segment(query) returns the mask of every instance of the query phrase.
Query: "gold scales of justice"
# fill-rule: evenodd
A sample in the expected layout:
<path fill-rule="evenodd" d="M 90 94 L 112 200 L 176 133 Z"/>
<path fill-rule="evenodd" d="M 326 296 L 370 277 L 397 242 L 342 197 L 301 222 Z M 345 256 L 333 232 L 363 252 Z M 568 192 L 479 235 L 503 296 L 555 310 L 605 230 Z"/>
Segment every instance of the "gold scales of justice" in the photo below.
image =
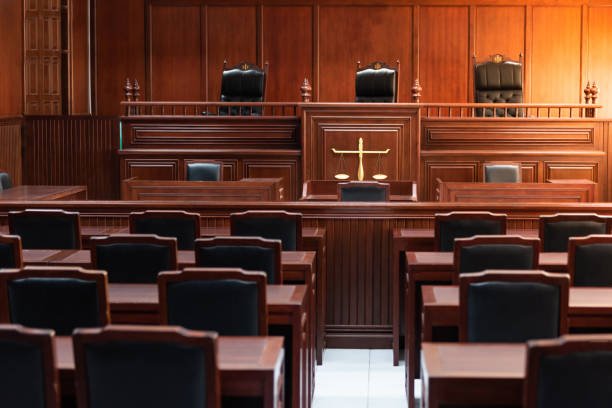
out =
<path fill-rule="evenodd" d="M 357 173 L 359 181 L 363 181 L 364 177 L 363 156 L 366 154 L 377 154 L 378 156 L 375 173 L 372 178 L 376 180 L 385 180 L 388 176 L 381 171 L 381 155 L 390 153 L 390 149 L 382 150 L 377 150 L 367 151 L 363 149 L 363 138 L 359 138 L 358 145 L 358 150 L 338 150 L 335 148 L 331 149 L 333 153 L 340 154 L 340 159 L 338 171 L 333 177 L 340 180 L 348 180 L 350 176 L 344 172 L 344 154 L 358 154 L 359 160 L 358 173 Z"/>

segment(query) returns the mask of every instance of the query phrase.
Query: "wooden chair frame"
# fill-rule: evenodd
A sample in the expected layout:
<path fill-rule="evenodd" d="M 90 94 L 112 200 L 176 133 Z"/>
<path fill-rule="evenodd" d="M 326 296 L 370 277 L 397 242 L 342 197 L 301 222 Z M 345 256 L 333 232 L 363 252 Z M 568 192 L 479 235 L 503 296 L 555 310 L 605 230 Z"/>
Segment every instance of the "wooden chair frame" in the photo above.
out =
<path fill-rule="evenodd" d="M 512 270 L 488 270 L 483 272 L 462 274 L 459 278 L 459 342 L 468 342 L 468 300 L 469 286 L 474 283 L 491 281 L 539 283 L 557 286 L 559 289 L 559 335 L 567 334 L 568 329 L 569 291 L 570 282 L 568 274 L 551 273 L 539 270 L 524 270 L 520 271 Z"/>
<path fill-rule="evenodd" d="M 145 219 L 158 219 L 162 218 L 192 221 L 194 224 L 195 235 L 194 240 L 199 238 L 201 234 L 201 221 L 200 214 L 184 211 L 162 210 L 148 210 L 141 212 L 131 212 L 129 218 L 129 234 L 139 234 L 135 231 L 136 227 L 135 224 L 138 219 L 142 220 Z"/>
<path fill-rule="evenodd" d="M 452 211 L 454 212 L 435 214 L 434 219 L 434 251 L 440 251 L 440 237 L 441 223 L 449 221 L 460 220 L 481 220 L 496 221 L 500 222 L 501 227 L 501 231 L 500 235 L 505 235 L 507 230 L 507 214 L 501 214 L 488 212 L 470 211 Z"/>
<path fill-rule="evenodd" d="M 78 212 L 70 212 L 58 209 L 28 209 L 21 211 L 10 211 L 8 214 L 9 231 L 11 235 L 17 235 L 15 231 L 15 218 L 26 218 L 30 216 L 43 216 L 63 218 L 73 221 L 74 228 L 73 232 L 76 238 L 77 248 L 74 249 L 81 249 L 82 247 L 81 225 L 80 220 L 80 216 Z"/>
<path fill-rule="evenodd" d="M 177 239 L 173 237 L 163 237 L 153 234 L 113 234 L 115 235 L 106 236 L 92 237 L 90 241 L 91 253 L 91 265 L 95 268 L 97 264 L 97 246 L 101 245 L 116 244 L 149 244 L 166 246 L 170 248 L 170 264 L 168 269 L 178 269 Z"/>
<path fill-rule="evenodd" d="M 178 327 L 168 326 L 164 327 L 127 325 L 117 326 L 110 325 L 102 328 L 77 329 L 73 336 L 75 363 L 75 381 L 78 406 L 82 408 L 89 407 L 89 391 L 87 377 L 86 346 L 100 344 L 116 341 L 128 341 L 152 343 L 172 343 L 178 345 L 201 348 L 204 352 L 205 360 L 207 400 L 207 407 L 220 408 L 220 376 L 217 361 L 217 333 L 211 332 L 193 331 Z"/>
<path fill-rule="evenodd" d="M 264 210 L 252 210 L 243 212 L 230 214 L 230 234 L 234 235 L 235 222 L 239 219 L 244 218 L 277 218 L 294 221 L 296 225 L 296 251 L 303 251 L 302 224 L 302 213 L 291 213 L 286 211 Z"/>
<path fill-rule="evenodd" d="M 570 280 L 572 287 L 575 283 L 575 274 L 576 265 L 575 261 L 576 251 L 577 247 L 584 245 L 597 244 L 608 244 L 612 245 L 612 235 L 597 234 L 594 234 L 583 237 L 570 237 L 568 243 L 568 253 L 567 264 L 568 268 L 567 271 L 570 276 Z"/>
<path fill-rule="evenodd" d="M 219 237 L 203 238 L 197 239 L 194 246 L 195 254 L 195 261 L 196 267 L 206 267 L 201 265 L 201 258 L 199 249 L 203 248 L 219 246 L 255 246 L 272 249 L 276 252 L 275 262 L 275 266 L 278 276 L 274 276 L 274 281 L 282 285 L 283 280 L 282 267 L 282 244 L 280 240 L 276 239 L 268 239 L 260 237 L 230 236 L 217 236 Z"/>
<path fill-rule="evenodd" d="M 551 223 L 569 221 L 587 221 L 600 222 L 605 224 L 606 233 L 609 234 L 612 228 L 612 218 L 610 217 L 603 216 L 593 213 L 558 213 L 550 215 L 541 215 L 539 218 L 539 237 L 543 244 L 545 241 L 545 223 Z"/>
<path fill-rule="evenodd" d="M 264 272 L 253 272 L 247 271 L 237 268 L 186 268 L 181 271 L 169 271 L 160 273 L 158 279 L 159 302 L 160 308 L 160 321 L 162 325 L 168 325 L 167 288 L 168 284 L 177 282 L 198 281 L 226 280 L 231 279 L 251 282 L 255 282 L 258 286 L 258 296 L 261 307 L 258 313 L 258 319 L 259 335 L 267 336 L 268 330 L 267 295 L 266 296 L 267 278 Z"/>
<path fill-rule="evenodd" d="M 362 66 L 360 61 L 358 59 L 357 63 L 355 78 L 355 83 L 356 81 L 357 73 L 369 69 L 377 70 L 382 69 L 388 69 L 392 70 L 396 72 L 395 79 L 395 87 L 396 91 L 393 103 L 399 103 L 399 97 L 400 71 L 400 60 L 396 58 L 396 65 L 397 66 L 393 67 L 382 61 L 374 61 L 366 65 Z M 355 94 L 355 98 L 357 97 Z"/>
<path fill-rule="evenodd" d="M 342 191 L 345 189 L 359 188 L 370 187 L 377 187 L 384 190 L 385 197 L 385 201 L 390 201 L 390 184 L 376 181 L 350 181 L 348 182 L 343 182 L 337 183 L 337 200 L 342 202 Z"/>
<path fill-rule="evenodd" d="M 23 268 L 23 257 L 22 252 L 23 250 L 21 241 L 21 237 L 17 235 L 0 235 L 0 244 L 12 245 L 13 249 L 13 257 L 15 261 L 15 268 Z"/>
<path fill-rule="evenodd" d="M 183 180 L 188 181 L 187 177 L 188 175 L 188 165 L 195 163 L 210 163 L 219 165 L 219 181 L 223 181 L 224 171 L 223 167 L 224 163 L 220 160 L 196 159 L 189 159 L 184 161 Z M 156 210 L 148 210 L 144 213 L 150 212 Z M 184 213 L 189 214 L 194 214 L 192 213 L 188 213 L 183 211 Z"/>

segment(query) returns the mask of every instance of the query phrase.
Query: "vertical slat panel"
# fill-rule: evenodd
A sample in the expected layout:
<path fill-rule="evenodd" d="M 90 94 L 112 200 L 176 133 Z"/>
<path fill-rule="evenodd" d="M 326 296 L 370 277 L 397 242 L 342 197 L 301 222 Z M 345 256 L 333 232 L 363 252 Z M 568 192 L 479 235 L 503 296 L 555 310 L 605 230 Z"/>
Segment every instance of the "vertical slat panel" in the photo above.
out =
<path fill-rule="evenodd" d="M 14 185 L 21 184 L 22 176 L 22 161 L 21 152 L 22 148 L 21 129 L 21 118 L 0 118 L 0 169 L 8 172 L 11 176 Z"/>

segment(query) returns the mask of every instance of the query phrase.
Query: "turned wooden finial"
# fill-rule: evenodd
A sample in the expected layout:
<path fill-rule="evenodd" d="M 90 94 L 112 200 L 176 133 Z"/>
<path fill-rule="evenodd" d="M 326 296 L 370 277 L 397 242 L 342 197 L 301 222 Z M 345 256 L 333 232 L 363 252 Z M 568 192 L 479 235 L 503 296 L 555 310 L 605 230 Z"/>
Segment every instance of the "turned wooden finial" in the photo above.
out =
<path fill-rule="evenodd" d="M 308 79 L 306 77 L 303 82 L 301 87 L 300 87 L 302 99 L 303 102 L 309 102 L 311 101 L 312 91 L 312 87 Z"/>
<path fill-rule="evenodd" d="M 598 97 L 599 90 L 594 81 L 591 86 L 591 98 L 592 104 L 595 104 Z"/>
<path fill-rule="evenodd" d="M 132 92 L 133 88 L 129 78 L 126 78 L 126 80 L 123 89 L 124 89 L 125 97 L 125 98 L 127 102 L 131 102 L 132 100 Z"/>
<path fill-rule="evenodd" d="M 133 97 L 134 101 L 138 102 L 140 98 L 140 88 L 139 83 L 137 79 L 134 79 L 133 86 L 132 85 L 133 93 Z"/>
<path fill-rule="evenodd" d="M 422 88 L 420 85 L 419 78 L 415 79 L 414 84 L 412 88 L 412 98 L 414 103 L 420 103 L 420 100 Z"/>
<path fill-rule="evenodd" d="M 591 98 L 591 87 L 590 82 L 587 82 L 586 86 L 583 91 L 584 92 L 584 96 L 585 104 L 588 104 Z"/>

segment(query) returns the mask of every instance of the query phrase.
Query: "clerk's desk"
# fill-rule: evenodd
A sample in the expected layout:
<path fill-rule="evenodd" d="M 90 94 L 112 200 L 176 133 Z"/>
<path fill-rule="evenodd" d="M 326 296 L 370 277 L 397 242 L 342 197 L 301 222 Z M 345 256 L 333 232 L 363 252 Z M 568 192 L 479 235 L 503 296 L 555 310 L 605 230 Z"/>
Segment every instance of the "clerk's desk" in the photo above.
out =
<path fill-rule="evenodd" d="M 302 195 L 300 200 L 309 201 L 338 201 L 338 184 L 347 181 L 333 180 L 309 180 L 303 183 Z M 417 201 L 417 187 L 416 182 L 403 180 L 382 180 L 379 182 L 389 184 L 389 201 Z"/>

